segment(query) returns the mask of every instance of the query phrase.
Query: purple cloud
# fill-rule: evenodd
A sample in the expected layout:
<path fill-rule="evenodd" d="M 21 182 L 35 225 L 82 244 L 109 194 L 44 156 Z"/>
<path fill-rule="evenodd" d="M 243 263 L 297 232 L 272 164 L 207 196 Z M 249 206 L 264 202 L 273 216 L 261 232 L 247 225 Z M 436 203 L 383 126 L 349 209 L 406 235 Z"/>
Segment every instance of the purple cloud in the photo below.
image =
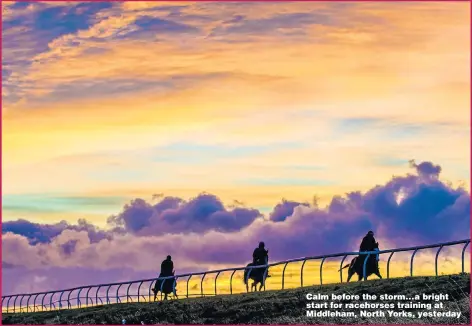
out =
<path fill-rule="evenodd" d="M 410 165 L 415 168 L 418 174 L 423 177 L 430 177 L 435 178 L 439 177 L 439 175 L 441 171 L 441 167 L 430 162 L 423 162 L 417 165 L 414 160 L 410 160 Z"/>
<path fill-rule="evenodd" d="M 269 216 L 270 220 L 274 221 L 275 222 L 280 222 L 285 221 L 286 218 L 292 215 L 295 208 L 296 207 L 301 206 L 299 205 L 310 206 L 306 203 L 301 203 L 284 199 L 283 199 L 281 203 L 277 204 L 274 208 L 272 212 Z"/>
<path fill-rule="evenodd" d="M 239 207 L 230 210 L 226 209 L 221 201 L 214 195 L 203 193 L 188 201 L 179 198 L 171 197 L 165 197 L 153 206 L 142 199 L 135 199 L 131 203 L 126 205 L 121 213 L 108 219 L 108 223 L 115 228 L 121 228 L 126 232 L 141 235 L 160 235 L 168 233 L 176 233 L 205 232 L 211 230 L 226 232 L 238 231 L 251 224 L 257 218 L 262 216 L 258 210 Z"/>
<path fill-rule="evenodd" d="M 21 235 L 28 239 L 31 245 L 35 245 L 39 243 L 47 243 L 59 235 L 65 230 L 86 231 L 92 243 L 98 242 L 104 239 L 112 239 L 112 234 L 106 231 L 102 230 L 86 221 L 85 219 L 79 219 L 76 225 L 72 225 L 64 221 L 54 224 L 43 224 L 35 223 L 22 219 L 14 221 L 2 222 L 2 234 L 10 232 L 16 234 Z"/>

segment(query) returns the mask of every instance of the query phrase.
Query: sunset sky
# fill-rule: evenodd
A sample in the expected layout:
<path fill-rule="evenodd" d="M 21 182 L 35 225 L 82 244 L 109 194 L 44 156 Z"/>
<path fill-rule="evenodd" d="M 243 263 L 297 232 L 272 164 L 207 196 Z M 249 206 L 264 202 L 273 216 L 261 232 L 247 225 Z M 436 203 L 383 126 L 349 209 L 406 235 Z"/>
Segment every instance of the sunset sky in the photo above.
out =
<path fill-rule="evenodd" d="M 153 276 L 162 259 L 170 252 L 178 263 L 178 271 L 214 268 L 246 264 L 259 240 L 265 240 L 274 260 L 357 249 L 361 239 L 369 229 L 374 229 L 383 249 L 469 238 L 470 192 L 470 30 L 469 3 L 275 2 L 94 2 L 2 2 L 2 7 L 2 37 L 3 201 L 2 214 L 4 291 L 9 293 L 75 286 L 83 283 Z M 73 280 L 52 277 L 68 271 L 78 274 Z"/>

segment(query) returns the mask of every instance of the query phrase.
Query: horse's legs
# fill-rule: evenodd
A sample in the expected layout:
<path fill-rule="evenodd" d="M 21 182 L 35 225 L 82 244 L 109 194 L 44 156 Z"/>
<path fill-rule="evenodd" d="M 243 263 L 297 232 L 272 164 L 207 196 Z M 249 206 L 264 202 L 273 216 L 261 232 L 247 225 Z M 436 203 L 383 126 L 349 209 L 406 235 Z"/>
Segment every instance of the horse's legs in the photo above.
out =
<path fill-rule="evenodd" d="M 353 270 L 350 268 L 348 270 L 348 276 L 347 281 L 348 283 L 354 274 Z"/>
<path fill-rule="evenodd" d="M 249 291 L 249 285 L 250 284 L 246 283 L 246 289 L 248 293 Z"/>
<path fill-rule="evenodd" d="M 362 275 L 360 274 L 358 274 L 358 281 L 361 281 L 362 279 Z"/>
<path fill-rule="evenodd" d="M 168 299 L 168 295 L 166 292 L 164 295 L 164 300 L 167 301 Z"/>
<path fill-rule="evenodd" d="M 382 277 L 379 271 L 377 269 L 377 271 L 373 273 L 376 275 L 381 279 L 382 279 Z"/>

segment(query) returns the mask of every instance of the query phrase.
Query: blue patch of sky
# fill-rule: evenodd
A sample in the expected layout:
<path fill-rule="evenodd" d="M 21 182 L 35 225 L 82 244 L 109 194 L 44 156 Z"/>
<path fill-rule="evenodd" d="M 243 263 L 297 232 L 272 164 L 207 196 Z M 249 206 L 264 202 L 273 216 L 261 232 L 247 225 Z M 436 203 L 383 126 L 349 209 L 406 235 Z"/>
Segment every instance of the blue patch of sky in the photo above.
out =
<path fill-rule="evenodd" d="M 3 44 L 3 56 L 2 67 L 7 67 L 8 71 L 14 70 L 19 74 L 31 64 L 34 57 L 39 54 L 49 50 L 49 43 L 60 36 L 76 32 L 81 29 L 88 29 L 93 23 L 93 18 L 95 14 L 104 9 L 110 8 L 113 4 L 108 2 L 88 2 L 86 3 L 80 3 L 74 6 L 46 7 L 34 13 L 27 12 L 11 20 L 2 22 L 3 34 L 2 42 Z M 6 99 L 7 102 L 14 102 L 20 98 L 23 91 L 29 85 L 23 85 L 19 86 L 9 82 L 7 74 L 2 74 L 2 82 L 8 90 L 9 95 Z M 21 51 L 18 53 L 18 42 L 22 45 Z M 16 4 L 20 8 L 28 4 Z M 21 27 L 21 29 L 14 29 L 17 27 Z"/>
<path fill-rule="evenodd" d="M 45 213 L 50 212 L 64 212 L 80 210 L 88 210 L 93 209 L 94 211 L 102 209 L 113 208 L 122 204 L 127 199 L 118 196 L 102 197 L 69 196 L 61 196 L 34 194 L 11 194 L 2 196 L 2 209 L 6 211 L 29 212 Z"/>
<path fill-rule="evenodd" d="M 135 21 L 133 25 L 137 29 L 115 35 L 114 38 L 119 40 L 128 39 L 138 40 L 143 39 L 147 40 L 152 41 L 158 40 L 160 36 L 167 34 L 173 35 L 174 34 L 193 33 L 197 33 L 200 31 L 197 27 L 182 23 L 171 20 L 159 18 L 148 16 L 144 16 L 139 18 Z"/>
<path fill-rule="evenodd" d="M 199 30 L 196 27 L 164 19 L 148 16 L 138 18 L 135 22 L 136 26 L 143 30 L 153 30 L 157 32 L 176 33 L 195 32 Z"/>
<path fill-rule="evenodd" d="M 382 140 L 390 139 L 409 138 L 419 136 L 428 133 L 434 132 L 436 129 L 441 127 L 441 125 L 431 125 L 397 124 L 389 123 L 389 121 L 384 119 L 370 118 L 350 118 L 346 119 L 340 119 L 335 122 L 334 127 L 334 131 L 337 135 L 342 134 L 369 132 L 375 131 L 378 134 L 377 139 Z"/>
<path fill-rule="evenodd" d="M 27 34 L 32 42 L 34 41 L 34 52 L 39 53 L 48 49 L 48 44 L 56 38 L 62 35 L 74 33 L 82 29 L 88 29 L 93 23 L 93 16 L 102 10 L 110 8 L 114 4 L 107 2 L 89 2 L 82 3 L 72 7 L 47 7 L 33 14 L 27 13 L 14 19 L 2 22 L 4 32 L 15 27 L 23 27 L 28 28 Z M 13 34 L 11 37 L 3 40 L 3 45 L 4 49 L 15 48 L 17 40 Z"/>
<path fill-rule="evenodd" d="M 87 29 L 92 25 L 93 21 L 91 18 L 101 10 L 112 8 L 113 4 L 109 2 L 86 2 L 73 7 L 57 7 L 47 8 L 41 11 L 37 14 L 33 25 L 35 30 L 48 32 L 50 37 L 57 37 L 64 34 L 76 33 L 78 30 Z"/>
<path fill-rule="evenodd" d="M 27 1 L 23 2 L 18 1 L 14 3 L 9 7 L 13 10 L 20 9 L 24 9 L 28 7 L 30 5 L 35 3 L 36 2 L 31 2 Z"/>
<path fill-rule="evenodd" d="M 264 215 L 267 216 L 273 211 L 274 207 L 270 206 L 256 206 L 258 207 L 254 207 L 258 210 Z"/>

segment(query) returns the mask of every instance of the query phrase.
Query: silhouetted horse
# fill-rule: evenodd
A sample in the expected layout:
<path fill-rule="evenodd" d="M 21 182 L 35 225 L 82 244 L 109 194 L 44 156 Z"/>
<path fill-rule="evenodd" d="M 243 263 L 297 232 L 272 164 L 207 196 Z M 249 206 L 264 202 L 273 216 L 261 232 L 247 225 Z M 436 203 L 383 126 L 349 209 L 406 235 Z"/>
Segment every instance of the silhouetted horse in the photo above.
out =
<path fill-rule="evenodd" d="M 244 277 L 243 281 L 246 286 L 247 292 L 249 292 L 248 282 L 250 278 L 251 280 L 252 278 L 253 282 L 251 286 L 251 292 L 253 288 L 257 291 L 256 287 L 259 282 L 260 284 L 259 291 L 261 291 L 262 287 L 265 286 L 265 281 L 267 277 L 271 277 L 268 273 L 268 267 L 261 267 L 259 268 L 254 268 L 252 269 L 246 268 L 244 273 Z M 255 264 L 251 263 L 247 265 L 247 267 L 254 266 L 258 266 Z M 248 276 L 249 273 L 249 278 Z"/>
<path fill-rule="evenodd" d="M 363 267 L 365 259 L 368 255 L 360 255 L 354 258 L 353 258 L 351 262 L 340 269 L 339 271 L 348 267 L 349 267 L 348 272 L 348 277 L 347 282 L 349 282 L 352 277 L 355 273 L 358 275 L 358 282 L 363 278 Z M 366 274 L 367 274 L 366 278 L 373 274 L 377 275 L 381 280 L 382 278 L 378 266 L 379 254 L 375 255 L 371 254 L 366 264 Z M 374 247 L 374 251 L 379 251 L 378 244 Z"/>
<path fill-rule="evenodd" d="M 177 298 L 178 298 L 177 294 L 176 285 L 176 280 L 171 278 L 172 279 L 160 279 L 156 280 L 156 284 L 152 290 L 154 294 L 154 301 L 156 301 L 157 295 L 160 291 L 163 293 L 164 295 L 164 300 L 167 300 L 168 294 L 172 294 Z M 175 276 L 175 272 L 173 271 L 171 276 Z M 162 291 L 161 291 L 161 286 L 162 287 Z M 174 284 L 175 282 L 175 286 L 174 288 Z"/>

